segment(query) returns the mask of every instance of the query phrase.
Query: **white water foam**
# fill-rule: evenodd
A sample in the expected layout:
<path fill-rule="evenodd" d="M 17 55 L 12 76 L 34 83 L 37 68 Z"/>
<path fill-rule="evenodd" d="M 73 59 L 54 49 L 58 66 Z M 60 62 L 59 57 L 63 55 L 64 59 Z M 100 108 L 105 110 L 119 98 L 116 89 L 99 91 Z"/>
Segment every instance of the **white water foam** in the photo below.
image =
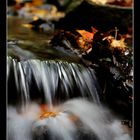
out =
<path fill-rule="evenodd" d="M 15 108 L 11 107 L 8 108 L 8 140 L 33 140 L 33 135 L 35 135 L 36 139 L 37 140 L 45 140 L 43 139 L 52 140 L 87 140 L 81 137 L 87 135 L 93 135 L 90 140 L 132 140 L 132 138 L 129 133 L 126 133 L 121 124 L 121 121 L 112 115 L 110 111 L 106 108 L 90 102 L 84 99 L 74 99 L 68 101 L 63 104 L 55 106 L 50 110 L 48 111 L 56 112 L 60 112 L 54 117 L 50 117 L 42 119 L 38 119 L 39 111 L 39 105 L 35 104 L 31 104 L 29 108 L 24 112 L 20 113 L 17 112 Z M 70 119 L 70 116 L 73 116 L 77 118 L 76 120 Z"/>

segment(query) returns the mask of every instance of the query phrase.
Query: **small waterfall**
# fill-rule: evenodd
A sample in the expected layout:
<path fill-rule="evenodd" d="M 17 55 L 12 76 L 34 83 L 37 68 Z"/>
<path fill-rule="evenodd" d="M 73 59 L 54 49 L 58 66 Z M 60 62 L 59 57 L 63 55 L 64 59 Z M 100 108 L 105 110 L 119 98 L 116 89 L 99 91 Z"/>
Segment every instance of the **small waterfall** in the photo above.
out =
<path fill-rule="evenodd" d="M 110 111 L 110 110 L 100 104 L 100 101 L 98 89 L 99 89 L 97 80 L 93 69 L 84 67 L 84 66 L 79 64 L 66 62 L 49 60 L 45 61 L 41 61 L 36 59 L 32 59 L 25 61 L 18 61 L 8 56 L 7 64 L 8 92 L 8 121 L 8 140 L 74 140 L 132 140 L 131 133 L 129 129 L 122 127 L 121 122 L 122 121 L 115 117 Z M 42 94 L 45 99 L 42 105 L 31 98 L 37 94 L 38 99 Z M 18 110 L 17 106 L 13 106 L 9 101 L 11 99 L 16 102 L 16 97 L 19 102 L 23 108 L 19 108 L 22 110 Z"/>
<path fill-rule="evenodd" d="M 50 60 L 45 61 L 41 61 L 36 59 L 32 59 L 25 61 L 19 61 L 19 62 L 15 59 L 8 57 L 7 75 L 8 77 L 8 87 L 12 86 L 12 88 L 15 87 L 15 92 L 16 90 L 19 98 L 20 96 L 20 102 L 26 105 L 31 100 L 32 96 L 35 96 L 32 94 L 39 94 L 38 98 L 42 92 L 45 99 L 45 103 L 49 104 L 50 106 L 56 101 L 58 102 L 62 100 L 63 101 L 76 97 L 85 97 L 89 98 L 94 101 L 94 102 L 99 103 L 100 101 L 98 93 L 98 85 L 94 70 L 90 68 L 87 68 L 82 65 L 74 63 L 70 63 L 66 62 Z M 14 90 L 11 94 L 11 90 L 9 90 L 7 95 L 13 94 Z M 14 86 L 10 85 L 14 83 L 15 83 Z M 39 93 L 34 93 L 34 92 L 38 92 Z"/>
<path fill-rule="evenodd" d="M 9 106 L 8 111 L 8 140 L 132 140 L 131 135 L 130 137 L 131 134 L 126 131 L 121 124 L 121 121 L 115 117 L 111 114 L 110 110 L 109 110 L 101 105 L 99 106 L 98 104 L 94 103 L 82 98 L 83 99 L 75 99 L 67 101 L 62 104 L 55 106 L 50 110 L 53 112 L 58 112 L 56 116 L 51 116 L 45 117 L 42 119 L 39 118 L 40 110 L 40 108 L 38 104 L 32 103 L 30 105 L 26 111 L 21 113 L 17 112 L 17 110 L 13 107 Z"/>

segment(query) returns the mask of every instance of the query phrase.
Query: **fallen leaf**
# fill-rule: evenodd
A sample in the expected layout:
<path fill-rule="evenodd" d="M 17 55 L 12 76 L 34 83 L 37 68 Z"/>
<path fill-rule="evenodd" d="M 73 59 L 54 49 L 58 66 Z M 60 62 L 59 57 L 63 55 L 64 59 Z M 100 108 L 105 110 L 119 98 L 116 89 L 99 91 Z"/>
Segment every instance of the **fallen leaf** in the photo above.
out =
<path fill-rule="evenodd" d="M 111 49 L 117 48 L 118 49 L 122 51 L 126 51 L 125 50 L 127 47 L 125 42 L 125 38 L 122 37 L 120 40 L 115 39 L 113 36 L 110 35 L 104 38 L 103 39 L 103 40 L 107 40 L 109 43 Z"/>

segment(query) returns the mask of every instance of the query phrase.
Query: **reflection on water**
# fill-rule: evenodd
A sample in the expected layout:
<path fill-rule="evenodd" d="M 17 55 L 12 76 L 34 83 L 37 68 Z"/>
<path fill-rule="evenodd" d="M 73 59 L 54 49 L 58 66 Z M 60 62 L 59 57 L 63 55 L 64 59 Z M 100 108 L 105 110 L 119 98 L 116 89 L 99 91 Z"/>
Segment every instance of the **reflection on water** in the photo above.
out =
<path fill-rule="evenodd" d="M 38 44 L 40 44 L 47 41 L 46 40 L 46 39 L 49 40 L 52 36 L 37 32 L 33 31 L 28 28 L 23 26 L 23 24 L 26 24 L 32 21 L 29 19 L 22 18 L 18 17 L 10 16 L 8 18 L 8 38 L 11 39 L 11 38 L 19 40 L 29 40 L 34 42 Z"/>
<path fill-rule="evenodd" d="M 8 17 L 8 55 L 9 55 L 20 60 L 24 60 L 33 58 L 44 59 L 58 59 L 70 61 L 74 62 L 78 62 L 80 61 L 78 57 L 73 53 L 69 50 L 67 50 L 60 46 L 52 46 L 49 44 L 50 40 L 53 36 L 53 34 L 47 34 L 39 32 L 37 32 L 23 26 L 22 25 L 30 22 L 29 19 L 25 19 L 16 17 Z"/>

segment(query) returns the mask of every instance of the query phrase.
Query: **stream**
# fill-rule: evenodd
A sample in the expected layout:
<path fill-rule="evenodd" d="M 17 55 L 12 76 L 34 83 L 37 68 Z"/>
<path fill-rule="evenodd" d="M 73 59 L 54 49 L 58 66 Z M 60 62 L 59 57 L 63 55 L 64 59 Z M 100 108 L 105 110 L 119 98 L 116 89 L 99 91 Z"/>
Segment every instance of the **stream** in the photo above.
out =
<path fill-rule="evenodd" d="M 53 36 L 54 32 L 50 34 L 37 32 L 23 26 L 23 25 L 31 21 L 23 18 L 8 16 L 8 23 L 7 66 L 8 95 L 8 115 L 7 119 L 8 129 L 8 140 L 80 140 L 132 140 L 132 132 L 121 125 L 121 120 L 116 116 L 106 107 L 100 101 L 101 90 L 94 69 L 82 65 L 80 58 L 70 50 L 61 46 L 53 46 L 49 43 Z M 45 106 L 42 110 L 42 105 Z"/>

